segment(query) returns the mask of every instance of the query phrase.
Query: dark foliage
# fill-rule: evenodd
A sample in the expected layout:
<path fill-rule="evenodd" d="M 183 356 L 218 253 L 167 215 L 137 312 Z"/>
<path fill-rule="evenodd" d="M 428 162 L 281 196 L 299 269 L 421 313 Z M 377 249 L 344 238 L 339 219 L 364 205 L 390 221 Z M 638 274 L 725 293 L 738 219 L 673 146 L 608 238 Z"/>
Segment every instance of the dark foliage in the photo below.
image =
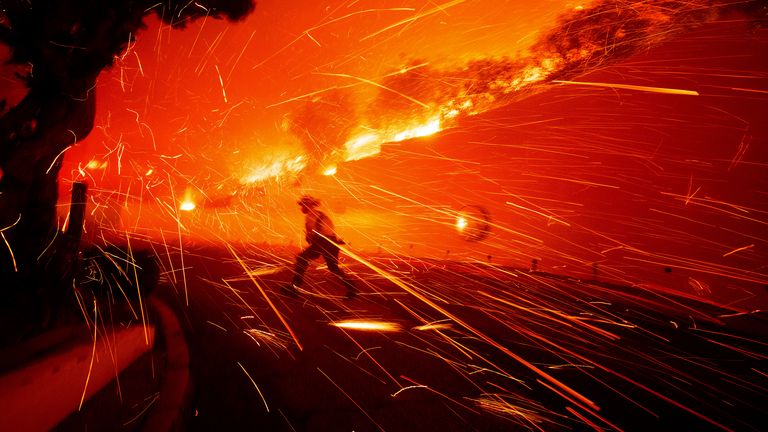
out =
<path fill-rule="evenodd" d="M 0 96 L 0 172 L 0 231 L 3 237 L 0 249 L 0 278 L 6 299 L 5 308 L 13 309 L 15 304 L 41 304 L 41 309 L 55 312 L 63 298 L 62 291 L 71 290 L 78 261 L 75 257 L 77 242 L 63 241 L 56 224 L 56 206 L 58 198 L 58 174 L 66 149 L 88 135 L 93 127 L 95 115 L 95 87 L 97 78 L 135 39 L 144 26 L 144 19 L 154 14 L 172 27 L 182 28 L 195 19 L 205 17 L 241 20 L 255 8 L 254 0 L 164 0 L 160 2 L 150 0 L 0 0 L 0 43 L 8 48 L 11 64 L 24 66 L 21 78 L 30 89 L 19 103 L 5 111 L 5 100 Z M 36 314 L 30 312 L 22 315 L 31 317 Z"/>

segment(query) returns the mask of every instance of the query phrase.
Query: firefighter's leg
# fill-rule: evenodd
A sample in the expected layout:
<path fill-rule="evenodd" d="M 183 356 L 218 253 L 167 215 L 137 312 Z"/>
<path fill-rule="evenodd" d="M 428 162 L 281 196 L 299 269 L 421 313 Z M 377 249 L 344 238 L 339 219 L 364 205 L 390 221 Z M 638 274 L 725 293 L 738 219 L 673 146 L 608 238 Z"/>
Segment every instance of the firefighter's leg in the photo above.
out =
<path fill-rule="evenodd" d="M 347 297 L 353 297 L 357 292 L 356 286 L 346 273 L 338 267 L 338 259 L 339 249 L 334 246 L 323 249 L 323 255 L 329 270 L 343 283 L 347 290 Z"/>
<path fill-rule="evenodd" d="M 300 287 L 303 283 L 303 276 L 311 260 L 316 258 L 320 255 L 315 245 L 311 245 L 297 255 L 292 283 L 293 287 Z"/>

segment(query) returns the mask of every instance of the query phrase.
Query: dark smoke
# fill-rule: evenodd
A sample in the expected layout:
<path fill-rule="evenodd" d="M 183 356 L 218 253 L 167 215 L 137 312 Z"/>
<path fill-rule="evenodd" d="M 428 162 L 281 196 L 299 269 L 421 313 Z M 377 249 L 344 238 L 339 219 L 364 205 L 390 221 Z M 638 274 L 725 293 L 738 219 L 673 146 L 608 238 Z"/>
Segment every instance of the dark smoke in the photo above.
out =
<path fill-rule="evenodd" d="M 343 145 L 349 138 L 350 133 L 357 124 L 357 116 L 349 95 L 339 90 L 333 90 L 320 97 L 307 101 L 296 110 L 287 116 L 288 124 L 288 130 L 300 140 L 309 159 L 306 170 L 310 173 L 315 173 L 326 165 L 338 162 L 343 156 Z"/>
<path fill-rule="evenodd" d="M 427 66 L 409 69 L 402 74 L 394 74 L 383 81 L 384 87 L 398 91 L 381 90 L 375 102 L 371 104 L 367 114 L 377 128 L 399 119 L 417 120 L 435 113 L 397 94 L 404 94 L 434 107 L 443 118 L 443 127 L 450 126 L 451 119 L 474 114 L 507 104 L 545 88 L 545 84 L 558 80 L 568 80 L 600 67 L 616 63 L 632 55 L 652 47 L 679 34 L 728 14 L 737 13 L 757 26 L 764 26 L 768 13 L 768 0 L 742 1 L 665 0 L 629 1 L 603 0 L 581 10 L 574 10 L 560 16 L 555 27 L 540 37 L 527 52 L 516 57 L 490 58 L 471 61 L 459 69 L 438 69 Z"/>
<path fill-rule="evenodd" d="M 426 66 L 424 62 L 414 61 L 402 69 L 407 72 L 400 72 L 389 75 L 380 81 L 383 88 L 373 102 L 367 109 L 368 124 L 375 129 L 385 129 L 389 127 L 397 127 L 399 122 L 405 122 L 409 125 L 422 123 L 434 115 L 435 109 L 449 102 L 461 88 L 461 83 L 455 81 L 442 71 Z"/>
<path fill-rule="evenodd" d="M 627 1 L 606 0 L 596 3 L 587 9 L 572 11 L 559 17 L 557 26 L 538 40 L 532 49 L 534 56 L 542 58 L 555 58 L 562 61 L 562 69 L 552 74 L 552 78 L 568 78 L 620 60 L 658 44 L 688 30 L 714 20 L 726 13 L 741 12 L 757 18 L 762 3 L 764 10 L 765 1 L 713 1 L 695 0 L 683 1 L 675 0 Z"/>

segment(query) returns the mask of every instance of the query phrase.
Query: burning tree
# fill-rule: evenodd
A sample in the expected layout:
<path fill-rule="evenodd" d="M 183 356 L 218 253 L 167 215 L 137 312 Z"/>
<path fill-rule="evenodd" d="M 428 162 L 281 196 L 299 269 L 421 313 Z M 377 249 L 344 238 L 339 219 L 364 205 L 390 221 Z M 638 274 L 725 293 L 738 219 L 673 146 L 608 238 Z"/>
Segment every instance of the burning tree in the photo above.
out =
<path fill-rule="evenodd" d="M 20 77 L 29 89 L 24 98 L 6 111 L 5 99 L 0 100 L 0 196 L 0 278 L 6 299 L 14 288 L 23 290 L 46 289 L 69 283 L 65 278 L 69 267 L 67 253 L 62 251 L 56 220 L 56 206 L 58 195 L 57 179 L 65 150 L 87 136 L 93 127 L 95 116 L 95 88 L 97 78 L 135 38 L 148 16 L 155 14 L 165 23 L 180 28 L 200 17 L 226 18 L 233 21 L 242 19 L 255 8 L 254 0 L 165 0 L 161 2 L 145 0 L 0 0 L 0 41 L 10 53 L 9 63 L 26 66 Z"/>

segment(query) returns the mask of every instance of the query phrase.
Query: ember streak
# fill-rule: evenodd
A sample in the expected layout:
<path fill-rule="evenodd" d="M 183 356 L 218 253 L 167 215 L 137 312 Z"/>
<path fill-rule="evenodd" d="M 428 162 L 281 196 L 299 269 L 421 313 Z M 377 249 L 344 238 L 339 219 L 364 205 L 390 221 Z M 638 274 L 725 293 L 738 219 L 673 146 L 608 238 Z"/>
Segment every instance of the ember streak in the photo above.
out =
<path fill-rule="evenodd" d="M 750 426 L 748 420 L 732 419 L 722 405 L 766 394 L 764 364 L 735 372 L 706 357 L 713 345 L 744 362 L 766 360 L 764 340 L 719 327 L 734 317 L 748 317 L 768 307 L 765 228 L 768 212 L 768 56 L 765 1 L 599 1 L 588 2 L 402 1 L 395 7 L 383 1 L 261 2 L 252 16 L 236 26 L 203 19 L 179 34 L 154 21 L 99 79 L 96 128 L 86 140 L 67 150 L 61 175 L 65 198 L 73 181 L 90 183 L 85 238 L 96 245 L 145 244 L 159 256 L 164 285 L 173 287 L 184 308 L 224 298 L 204 327 L 216 336 L 238 334 L 281 367 L 300 356 L 333 354 L 335 360 L 313 369 L 316 387 L 333 391 L 381 430 L 387 420 L 366 410 L 340 366 L 352 365 L 386 387 L 387 397 L 397 401 L 423 391 L 462 415 L 490 415 L 527 430 L 587 427 L 631 431 L 633 419 L 611 409 L 629 406 L 650 424 L 673 411 L 715 430 Z M 293 300 L 277 294 L 304 236 L 296 199 L 304 193 L 318 197 L 337 226 L 344 264 L 359 280 L 364 305 L 344 301 L 323 281 L 312 283 Z M 400 353 L 423 356 L 441 372 L 462 383 L 463 394 L 449 393 L 440 382 L 398 372 Z M 248 385 L 268 413 L 281 412 L 276 390 L 265 386 L 258 367 L 238 358 L 234 376 Z M 331 338 L 341 339 L 355 351 L 336 352 Z M 728 389 L 702 378 L 705 371 L 719 378 Z M 63 199 L 59 217 L 65 226 L 67 202 Z M 116 261 L 132 261 L 130 247 Z M 678 329 L 691 339 L 677 345 Z"/>
<path fill-rule="evenodd" d="M 387 75 L 374 85 L 379 89 L 379 95 L 360 115 L 363 134 L 345 139 L 354 129 L 349 123 L 327 142 L 320 128 L 333 127 L 334 120 L 309 121 L 299 126 L 298 134 L 307 134 L 309 160 L 324 159 L 341 150 L 346 160 L 356 160 L 377 154 L 381 144 L 428 135 L 449 127 L 464 118 L 512 103 L 533 93 L 543 91 L 549 83 L 573 83 L 566 80 L 612 64 L 644 49 L 648 49 L 685 31 L 716 19 L 731 8 L 753 6 L 753 2 L 742 3 L 702 1 L 670 1 L 632 2 L 609 0 L 596 2 L 588 7 L 577 7 L 558 18 L 556 27 L 544 33 L 525 53 L 518 56 L 474 60 L 455 68 L 437 69 L 425 61 L 414 60 L 400 70 Z M 300 115 L 306 116 L 312 112 L 344 118 L 347 123 L 354 112 L 340 100 L 335 89 L 314 96 L 300 108 Z M 635 90 L 665 92 L 675 94 L 696 94 L 690 91 L 636 86 Z M 330 109 L 345 109 L 339 116 L 330 114 Z M 320 157 L 312 155 L 319 151 Z"/>
<path fill-rule="evenodd" d="M 185 49 L 172 49 L 167 27 L 157 25 L 119 58 L 111 73 L 103 75 L 97 129 L 85 142 L 67 151 L 65 162 L 72 179 L 92 182 L 91 236 L 153 227 L 195 238 L 238 239 L 289 245 L 301 239 L 292 210 L 294 197 L 308 191 L 324 196 L 357 247 L 444 258 L 449 248 L 457 258 L 493 256 L 497 262 L 527 267 L 532 258 L 550 260 L 548 268 L 590 274 L 598 264 L 601 276 L 631 284 L 666 266 L 686 270 L 651 278 L 655 283 L 673 278 L 695 293 L 708 292 L 723 300 L 741 288 L 711 289 L 727 280 L 763 285 L 766 277 L 758 267 L 761 218 L 745 212 L 764 212 L 764 205 L 731 197 L 736 190 L 760 190 L 766 179 L 751 172 L 764 162 L 756 150 L 765 133 L 751 121 L 764 111 L 764 60 L 742 61 L 765 45 L 762 2 L 601 1 L 536 11 L 525 18 L 538 26 L 527 28 L 514 15 L 529 10 L 524 2 L 503 8 L 522 30 L 501 32 L 505 20 L 480 13 L 473 2 L 448 2 L 441 18 L 418 7 L 349 10 L 303 11 L 299 36 L 270 42 L 275 46 L 260 47 L 249 20 L 240 27 L 204 23 L 183 33 Z M 455 230 L 457 212 L 467 205 L 480 205 L 491 211 L 493 236 L 487 241 L 468 245 Z M 440 60 L 426 54 L 440 47 L 440 26 L 453 22 L 463 33 L 472 33 L 485 19 L 494 30 L 469 48 L 449 33 L 444 36 L 462 49 L 442 50 Z M 724 225 L 725 232 L 738 232 L 738 239 L 707 239 L 700 226 L 722 224 L 722 218 L 745 221 L 745 226 Z M 706 192 L 710 180 L 736 175 L 753 180 L 719 195 Z M 675 181 L 647 184 L 623 180 L 661 173 Z M 651 212 L 643 217 L 632 213 L 638 196 L 645 196 Z M 426 150 L 413 139 L 432 136 L 440 146 Z M 526 41 L 501 50 L 498 41 L 514 37 Z M 729 160 L 726 172 L 707 170 L 723 158 Z M 284 64 L 296 72 L 286 80 L 279 64 Z M 689 135 L 679 145 L 664 135 Z M 395 62 L 387 52 L 389 42 L 399 51 Z M 602 209 L 605 198 L 623 208 Z M 595 103 L 614 106 L 615 118 Z M 261 5 L 263 15 L 278 13 L 269 5 Z M 717 130 L 707 136 L 698 134 L 703 126 Z M 351 41 L 340 42 L 339 29 L 344 29 Z M 254 25 L 264 25 L 264 16 L 256 13 Z M 666 225 L 670 232 L 645 235 Z M 597 210 L 623 215 L 623 222 Z M 393 40 L 394 25 L 406 26 Z M 684 203 L 684 213 L 674 209 L 674 203 Z M 632 167 L 640 160 L 646 173 Z M 312 63 L 301 67 L 304 53 Z M 710 149 L 696 156 L 702 144 Z"/>

